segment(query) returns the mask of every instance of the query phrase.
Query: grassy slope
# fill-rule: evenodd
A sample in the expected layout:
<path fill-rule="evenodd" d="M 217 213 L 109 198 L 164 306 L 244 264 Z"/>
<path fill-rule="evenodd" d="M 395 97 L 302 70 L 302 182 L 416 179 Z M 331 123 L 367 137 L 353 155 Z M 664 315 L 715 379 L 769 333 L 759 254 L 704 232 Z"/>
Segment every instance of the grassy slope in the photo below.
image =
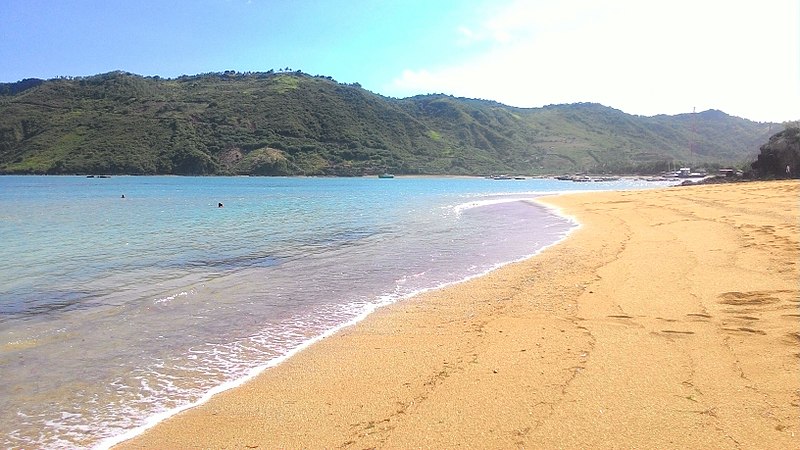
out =
<path fill-rule="evenodd" d="M 302 73 L 212 74 L 166 80 L 117 72 L 86 78 L 0 86 L 0 173 L 104 173 L 163 174 L 358 175 L 391 171 L 399 173 L 478 174 L 505 172 L 533 174 L 588 170 L 615 172 L 654 169 L 672 161 L 732 164 L 752 159 L 771 133 L 770 124 L 760 124 L 712 111 L 692 115 L 640 117 L 595 104 L 557 105 L 534 109 L 513 108 L 493 102 L 433 95 L 391 100 L 355 86 L 340 84 L 326 77 L 313 77 Z"/>

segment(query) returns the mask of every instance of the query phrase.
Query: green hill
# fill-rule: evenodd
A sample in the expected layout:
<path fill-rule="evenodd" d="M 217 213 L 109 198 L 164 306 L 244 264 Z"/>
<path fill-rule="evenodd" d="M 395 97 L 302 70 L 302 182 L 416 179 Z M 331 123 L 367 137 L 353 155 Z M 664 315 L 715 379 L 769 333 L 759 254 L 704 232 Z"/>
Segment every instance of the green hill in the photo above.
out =
<path fill-rule="evenodd" d="M 779 128 L 776 124 L 757 123 L 712 110 L 696 114 L 648 117 L 634 116 L 597 104 L 555 105 L 530 109 L 516 108 L 489 101 L 430 95 L 399 99 L 383 97 L 353 85 L 338 83 L 330 78 L 296 72 L 270 73 L 217 73 L 166 79 L 115 72 L 90 77 L 43 80 L 30 79 L 0 86 L 0 173 L 212 174 L 299 175 L 364 175 L 388 171 L 400 174 L 484 174 L 505 172 L 531 175 L 583 171 L 614 173 L 659 171 L 671 164 L 742 164 L 754 160 L 760 145 Z"/>

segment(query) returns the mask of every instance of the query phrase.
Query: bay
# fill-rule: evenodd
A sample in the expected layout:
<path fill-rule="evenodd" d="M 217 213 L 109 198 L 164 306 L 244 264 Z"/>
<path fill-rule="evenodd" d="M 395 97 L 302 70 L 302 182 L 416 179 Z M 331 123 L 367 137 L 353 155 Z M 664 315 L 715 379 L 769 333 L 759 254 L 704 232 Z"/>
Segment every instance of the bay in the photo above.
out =
<path fill-rule="evenodd" d="M 5 447 L 89 448 L 106 446 L 277 363 L 316 340 L 362 318 L 375 309 L 418 293 L 479 275 L 507 263 L 526 258 L 564 237 L 576 224 L 533 202 L 540 195 L 564 191 L 651 188 L 664 184 L 627 180 L 603 183 L 577 183 L 538 179 L 501 181 L 478 178 L 392 178 L 122 177 L 109 178 L 0 176 L 0 378 L 0 443 Z"/>

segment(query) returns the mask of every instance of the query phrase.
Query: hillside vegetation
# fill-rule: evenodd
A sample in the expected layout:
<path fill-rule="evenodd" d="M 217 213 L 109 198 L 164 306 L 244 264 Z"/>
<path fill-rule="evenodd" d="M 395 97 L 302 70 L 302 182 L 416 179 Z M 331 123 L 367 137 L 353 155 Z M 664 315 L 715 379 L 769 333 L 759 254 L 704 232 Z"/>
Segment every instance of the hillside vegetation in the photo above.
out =
<path fill-rule="evenodd" d="M 585 171 L 601 173 L 657 172 L 675 164 L 740 165 L 753 160 L 764 142 L 780 127 L 776 124 L 757 123 L 712 110 L 701 113 L 650 117 L 635 116 L 597 104 L 555 105 L 530 109 L 515 108 L 489 101 L 430 95 L 399 99 L 389 98 L 325 77 L 295 72 L 217 73 L 166 79 L 115 72 L 90 77 L 24 81 L 0 85 L 0 173 L 44 173 L 171 174 L 336 175 L 351 176 L 391 172 L 401 174 L 472 174 L 509 173 L 535 175 Z"/>

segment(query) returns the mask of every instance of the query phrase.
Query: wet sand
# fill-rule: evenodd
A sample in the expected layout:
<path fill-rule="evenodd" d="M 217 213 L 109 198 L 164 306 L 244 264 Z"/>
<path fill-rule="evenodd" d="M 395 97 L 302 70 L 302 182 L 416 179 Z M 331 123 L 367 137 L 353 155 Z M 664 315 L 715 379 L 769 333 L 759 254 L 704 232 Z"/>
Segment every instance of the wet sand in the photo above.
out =
<path fill-rule="evenodd" d="M 800 182 L 777 182 L 685 187 L 653 191 L 573 194 L 543 199 L 583 223 L 569 238 L 528 260 L 502 268 L 486 276 L 383 308 L 362 322 L 324 340 L 242 386 L 215 396 L 207 403 L 173 417 L 118 448 L 663 448 L 800 448 Z"/>

